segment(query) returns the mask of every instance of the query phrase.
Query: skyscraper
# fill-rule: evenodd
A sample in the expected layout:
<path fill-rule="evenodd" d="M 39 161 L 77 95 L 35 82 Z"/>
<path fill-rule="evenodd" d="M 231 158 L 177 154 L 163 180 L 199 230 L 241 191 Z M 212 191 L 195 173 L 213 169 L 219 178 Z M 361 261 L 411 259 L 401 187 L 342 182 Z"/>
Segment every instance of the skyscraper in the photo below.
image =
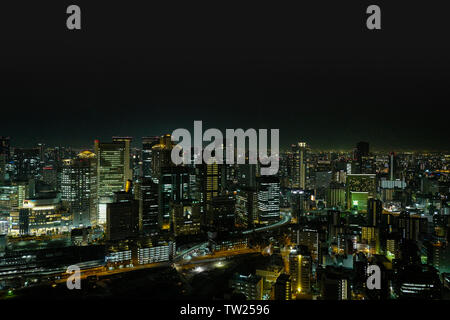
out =
<path fill-rule="evenodd" d="M 381 223 L 382 217 L 382 212 L 383 210 L 382 205 L 382 201 L 377 199 L 371 198 L 369 199 L 368 200 L 368 210 L 367 214 L 368 222 L 368 226 L 379 227 Z"/>
<path fill-rule="evenodd" d="M 309 294 L 311 289 L 312 262 L 311 256 L 305 247 L 299 245 L 299 247 L 292 249 L 289 255 L 289 272 L 291 279 L 292 291 L 298 294 Z"/>
<path fill-rule="evenodd" d="M 196 174 L 196 187 L 200 187 L 197 193 L 197 199 L 200 195 L 201 211 L 205 215 L 208 210 L 212 199 L 221 195 L 221 191 L 223 186 L 222 182 L 223 182 L 222 176 L 223 174 L 222 166 L 214 162 L 210 164 L 203 163 L 195 166 L 194 171 Z M 206 216 L 204 215 L 203 220 Z"/>
<path fill-rule="evenodd" d="M 137 186 L 137 193 L 139 201 L 139 212 L 141 224 L 140 229 L 142 230 L 143 234 L 150 235 L 157 233 L 159 230 L 159 196 L 158 185 L 153 182 L 150 178 L 143 178 Z"/>
<path fill-rule="evenodd" d="M 79 154 L 77 158 L 64 160 L 62 169 L 61 184 L 61 200 L 68 205 L 72 214 L 74 227 L 82 226 L 95 225 L 97 221 L 97 160 L 93 152 L 85 151 Z"/>
<path fill-rule="evenodd" d="M 173 232 L 175 236 L 183 236 L 196 235 L 200 233 L 201 218 L 200 207 L 200 203 L 192 203 L 191 201 L 187 200 L 172 205 L 172 222 Z"/>
<path fill-rule="evenodd" d="M 189 172 L 189 168 L 185 167 L 164 167 L 161 172 L 159 184 L 159 194 L 158 198 L 159 204 L 159 222 L 160 228 L 166 230 L 170 229 L 171 206 L 178 203 L 183 200 L 190 200 L 189 185 L 190 179 Z"/>
<path fill-rule="evenodd" d="M 266 223 L 271 220 L 275 220 L 279 218 L 280 214 L 280 187 L 279 178 L 274 176 L 262 176 L 258 178 L 258 200 L 259 222 Z"/>
<path fill-rule="evenodd" d="M 123 190 L 128 176 L 132 171 L 126 168 L 127 159 L 129 159 L 129 144 L 125 141 L 118 140 L 111 142 L 100 142 L 95 139 L 95 153 L 97 156 L 97 177 L 98 185 L 97 194 L 99 206 L 98 207 L 98 223 L 102 224 L 106 222 L 106 203 L 111 202 L 115 192 Z"/>
<path fill-rule="evenodd" d="M 274 291 L 275 299 L 276 300 L 291 300 L 292 298 L 292 288 L 291 279 L 290 275 L 286 274 L 282 274 L 277 278 Z"/>
<path fill-rule="evenodd" d="M 392 181 L 396 179 L 397 177 L 397 161 L 398 161 L 397 157 L 394 152 L 391 152 L 389 155 L 389 179 Z"/>
<path fill-rule="evenodd" d="M 299 188 L 303 190 L 306 188 L 306 176 L 307 172 L 306 163 L 306 149 L 307 147 L 306 142 L 300 142 L 298 143 L 299 149 Z"/>
<path fill-rule="evenodd" d="M 133 176 L 131 164 L 130 159 L 131 161 L 130 152 L 130 146 L 132 139 L 132 137 L 119 137 L 117 136 L 112 138 L 113 142 L 123 142 L 124 144 L 124 179 L 125 181 L 130 180 L 132 180 Z"/>
<path fill-rule="evenodd" d="M 242 188 L 237 191 L 236 197 L 236 223 L 240 226 L 246 228 L 251 228 L 258 219 L 258 207 L 257 194 L 256 189 L 246 188 Z"/>
<path fill-rule="evenodd" d="M 303 190 L 306 188 L 306 179 L 307 171 L 306 160 L 307 146 L 306 142 L 297 142 L 299 144 L 291 146 L 292 153 L 291 162 L 292 188 L 299 188 Z"/>
<path fill-rule="evenodd" d="M 160 137 L 156 136 L 151 136 L 153 137 L 143 137 L 142 140 L 142 167 L 143 177 L 146 178 L 152 178 L 152 159 L 153 161 L 152 154 L 152 148 L 159 143 Z"/>
<path fill-rule="evenodd" d="M 152 167 L 152 178 L 155 182 L 159 181 L 161 174 L 163 168 L 174 166 L 171 160 L 171 151 L 173 147 L 173 143 L 172 143 L 170 134 L 166 134 L 162 136 L 161 135 L 159 143 L 152 146 L 152 159 L 151 163 Z"/>
<path fill-rule="evenodd" d="M 133 199 L 131 192 L 122 191 L 114 193 L 114 202 L 107 204 L 106 227 L 106 240 L 111 241 L 137 237 L 139 232 L 139 204 L 137 200 Z"/>

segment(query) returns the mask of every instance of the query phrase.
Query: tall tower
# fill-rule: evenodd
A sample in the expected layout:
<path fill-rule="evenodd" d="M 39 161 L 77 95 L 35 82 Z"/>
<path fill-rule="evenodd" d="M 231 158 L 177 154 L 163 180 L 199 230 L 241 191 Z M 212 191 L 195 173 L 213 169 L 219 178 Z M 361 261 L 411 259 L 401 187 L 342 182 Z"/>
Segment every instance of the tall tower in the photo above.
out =
<path fill-rule="evenodd" d="M 391 152 L 389 156 L 389 177 L 391 181 L 395 180 L 397 176 L 397 157 L 394 152 Z"/>
<path fill-rule="evenodd" d="M 311 278 L 312 270 L 311 257 L 306 247 L 300 246 L 299 247 L 292 249 L 289 255 L 289 273 L 291 277 L 292 292 L 298 294 L 309 294 L 311 287 Z"/>
<path fill-rule="evenodd" d="M 368 226 L 379 227 L 381 223 L 382 217 L 382 212 L 383 210 L 382 205 L 382 201 L 374 198 L 370 198 L 369 200 L 368 198 L 368 210 L 367 217 L 368 221 Z"/>
<path fill-rule="evenodd" d="M 159 182 L 158 208 L 159 212 L 159 219 L 158 223 L 161 230 L 166 230 L 170 229 L 170 219 L 172 206 L 184 200 L 189 200 L 190 196 L 189 183 L 190 176 L 188 167 L 169 167 L 163 168 L 161 174 Z"/>
<path fill-rule="evenodd" d="M 159 232 L 159 218 L 158 185 L 148 178 L 143 178 L 137 185 L 137 194 L 139 202 L 140 230 L 146 235 L 151 235 L 155 234 Z"/>
<path fill-rule="evenodd" d="M 205 168 L 206 172 L 205 177 L 205 200 L 206 202 L 210 202 L 213 198 L 218 196 L 220 191 L 219 189 L 220 187 L 220 182 L 221 178 L 220 177 L 219 166 L 216 162 L 211 164 L 205 164 Z"/>
<path fill-rule="evenodd" d="M 97 164 L 95 154 L 89 151 L 85 151 L 79 154 L 77 158 L 64 160 L 63 163 L 61 179 L 61 200 L 68 205 L 72 214 L 73 222 L 73 227 L 93 225 L 97 224 L 97 197 L 96 192 Z"/>
<path fill-rule="evenodd" d="M 124 179 L 125 181 L 130 180 L 132 180 L 133 175 L 130 160 L 130 146 L 132 139 L 132 137 L 113 137 L 113 142 L 123 142 L 124 144 Z"/>
<path fill-rule="evenodd" d="M 299 188 L 303 190 L 306 188 L 306 150 L 307 146 L 306 142 L 299 142 L 298 145 L 298 154 L 299 174 Z"/>
<path fill-rule="evenodd" d="M 280 185 L 279 178 L 275 176 L 262 176 L 258 178 L 258 202 L 259 222 L 267 222 L 271 220 L 275 220 L 279 218 L 280 214 Z"/>
<path fill-rule="evenodd" d="M 173 143 L 171 140 L 171 134 L 166 134 L 159 138 L 159 143 L 152 146 L 152 178 L 156 183 L 159 179 L 162 171 L 162 168 L 174 166 L 171 160 L 171 152 L 173 147 Z"/>
<path fill-rule="evenodd" d="M 101 142 L 95 139 L 95 153 L 97 156 L 97 180 L 98 186 L 97 190 L 98 206 L 98 223 L 102 224 L 106 223 L 106 204 L 111 202 L 115 192 L 123 190 L 128 179 L 127 178 L 131 171 L 126 169 L 126 162 L 129 166 L 129 158 L 127 162 L 125 158 L 128 158 L 129 152 L 127 154 L 127 142 L 125 141 Z"/>
<path fill-rule="evenodd" d="M 126 160 L 126 145 L 124 141 L 104 142 L 100 142 L 96 139 L 95 144 L 95 149 L 97 156 L 98 187 L 98 197 L 113 197 L 114 193 L 123 189 L 127 180 L 126 170 L 125 166 Z"/>
<path fill-rule="evenodd" d="M 160 138 L 157 136 L 154 136 L 150 137 L 143 137 L 142 140 L 142 169 L 143 177 L 146 178 L 151 178 L 152 176 L 152 147 L 158 144 Z"/>

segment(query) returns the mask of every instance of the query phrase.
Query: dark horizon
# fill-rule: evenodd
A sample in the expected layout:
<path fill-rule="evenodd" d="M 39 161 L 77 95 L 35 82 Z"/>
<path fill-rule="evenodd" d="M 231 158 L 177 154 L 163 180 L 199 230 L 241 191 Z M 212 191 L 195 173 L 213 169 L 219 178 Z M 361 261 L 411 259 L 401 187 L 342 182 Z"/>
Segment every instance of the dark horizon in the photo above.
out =
<path fill-rule="evenodd" d="M 446 35 L 440 15 L 445 13 L 411 4 L 405 7 L 383 4 L 383 29 L 372 33 L 364 28 L 365 4 L 330 4 L 325 11 L 321 5 L 303 4 L 298 12 L 292 8 L 275 8 L 261 4 L 258 8 L 242 5 L 237 12 L 230 6 L 205 15 L 194 5 L 173 8 L 169 6 L 126 9 L 112 4 L 103 13 L 97 5 L 79 3 L 83 10 L 83 28 L 78 33 L 65 30 L 65 3 L 55 6 L 41 4 L 31 7 L 36 17 L 30 13 L 19 23 L 11 18 L 1 21 L 9 25 L 1 55 L 0 70 L 4 81 L 0 94 L 3 116 L 0 134 L 11 136 L 15 145 L 31 146 L 41 141 L 49 145 L 85 146 L 95 139 L 109 139 L 114 135 L 128 135 L 138 137 L 168 133 L 177 128 L 191 128 L 194 120 L 202 120 L 207 128 L 280 128 L 280 146 L 285 148 L 298 141 L 305 141 L 314 149 L 352 149 L 358 141 L 368 141 L 374 150 L 450 150 L 447 127 L 443 120 L 449 117 L 448 104 L 449 44 L 444 40 Z M 48 19 L 38 20 L 39 12 L 45 12 Z M 420 16 L 422 24 L 411 23 Z"/>

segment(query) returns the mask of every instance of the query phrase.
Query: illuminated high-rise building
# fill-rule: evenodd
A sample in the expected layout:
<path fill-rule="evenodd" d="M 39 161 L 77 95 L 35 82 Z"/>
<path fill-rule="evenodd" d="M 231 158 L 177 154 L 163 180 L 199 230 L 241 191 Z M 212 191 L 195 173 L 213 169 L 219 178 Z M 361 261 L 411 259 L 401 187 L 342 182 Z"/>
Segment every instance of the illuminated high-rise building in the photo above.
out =
<path fill-rule="evenodd" d="M 132 180 L 133 176 L 131 163 L 130 146 L 130 145 L 132 141 L 132 137 L 119 137 L 117 136 L 112 138 L 113 142 L 123 142 L 124 144 L 124 179 L 125 181 L 130 180 Z"/>
<path fill-rule="evenodd" d="M 57 193 L 52 193 L 47 196 L 42 198 L 33 198 L 25 199 L 22 206 L 18 210 L 19 233 L 22 234 L 38 235 L 53 234 L 68 232 L 72 224 L 72 219 L 69 210 L 61 206 L 61 199 Z"/>
<path fill-rule="evenodd" d="M 123 190 L 128 179 L 128 176 L 131 180 L 131 171 L 126 164 L 129 164 L 129 140 L 125 139 L 116 140 L 112 142 L 100 142 L 95 139 L 95 153 L 97 156 L 97 184 L 98 182 L 97 195 L 99 202 L 98 211 L 99 211 L 97 223 L 102 224 L 106 223 L 106 203 L 111 202 L 115 192 Z"/>
<path fill-rule="evenodd" d="M 343 270 L 331 267 L 327 267 L 321 275 L 319 279 L 320 283 L 321 295 L 323 299 L 328 300 L 351 300 L 351 291 L 349 275 L 345 274 Z"/>
<path fill-rule="evenodd" d="M 275 285 L 274 292 L 275 300 L 291 300 L 292 298 L 292 288 L 291 279 L 290 275 L 286 274 L 281 274 L 277 279 Z"/>
<path fill-rule="evenodd" d="M 196 235 L 200 233 L 201 218 L 200 207 L 200 203 L 193 203 L 189 201 L 182 201 L 178 203 L 172 205 L 172 219 L 173 232 L 175 236 L 183 236 Z"/>
<path fill-rule="evenodd" d="M 298 142 L 298 145 L 291 145 L 292 151 L 292 155 L 291 159 L 292 163 L 291 165 L 292 185 L 293 188 L 299 188 L 303 190 L 306 188 L 307 162 L 306 161 L 307 146 L 306 142 Z"/>
<path fill-rule="evenodd" d="M 300 246 L 291 250 L 289 257 L 289 272 L 291 279 L 292 292 L 296 294 L 309 294 L 311 289 L 312 264 L 312 260 L 307 248 L 302 246 Z"/>
<path fill-rule="evenodd" d="M 230 281 L 230 286 L 234 291 L 236 293 L 244 294 L 247 300 L 262 300 L 263 286 L 263 281 L 261 277 L 253 274 L 246 275 L 235 273 Z"/>
<path fill-rule="evenodd" d="M 331 208 L 335 207 L 336 208 L 343 209 L 347 207 L 346 198 L 346 190 L 344 184 L 336 183 L 337 182 L 332 182 L 329 187 L 327 191 L 327 197 L 326 199 L 327 203 L 327 207 Z"/>
<path fill-rule="evenodd" d="M 159 196 L 158 185 L 153 182 L 150 178 L 143 178 L 136 186 L 137 190 L 136 194 L 139 201 L 139 212 L 141 225 L 140 226 L 140 230 L 146 235 L 152 235 L 158 233 L 159 229 Z"/>
<path fill-rule="evenodd" d="M 159 225 L 161 229 L 166 230 L 170 229 L 171 206 L 185 200 L 190 200 L 190 192 L 189 188 L 190 182 L 189 168 L 185 167 L 164 167 L 161 172 L 159 182 L 158 208 L 159 210 Z"/>
<path fill-rule="evenodd" d="M 237 191 L 236 197 L 236 223 L 240 226 L 246 228 L 251 228 L 254 224 L 258 222 L 258 207 L 257 194 L 256 189 L 242 188 Z"/>
<path fill-rule="evenodd" d="M 69 207 L 72 214 L 74 227 L 93 225 L 97 224 L 97 160 L 93 152 L 85 151 L 79 154 L 77 158 L 64 160 L 63 163 L 61 179 L 61 200 Z"/>
<path fill-rule="evenodd" d="M 320 244 L 319 239 L 319 234 L 317 230 L 309 229 L 305 227 L 298 230 L 296 230 L 296 244 L 300 246 L 303 246 L 308 248 L 308 252 L 311 253 L 311 257 L 313 261 L 318 262 Z"/>
<path fill-rule="evenodd" d="M 204 198 L 206 202 L 210 202 L 213 198 L 218 196 L 220 192 L 220 182 L 221 180 L 219 166 L 216 162 L 211 164 L 205 164 L 204 187 Z"/>
<path fill-rule="evenodd" d="M 152 167 L 152 179 L 156 182 L 158 181 L 161 175 L 163 167 L 164 168 L 175 166 L 174 165 L 171 159 L 171 152 L 173 147 L 173 143 L 171 139 L 171 134 L 166 134 L 160 137 L 159 143 L 152 146 L 152 154 L 151 152 L 152 159 L 151 163 Z"/>
<path fill-rule="evenodd" d="M 361 238 L 362 242 L 368 244 L 369 246 L 369 253 L 373 255 L 375 254 L 379 254 L 380 248 L 380 239 L 379 228 L 370 226 L 364 226 L 362 227 Z"/>
<path fill-rule="evenodd" d="M 259 222 L 262 223 L 278 219 L 280 215 L 280 187 L 279 178 L 274 176 L 262 176 L 258 178 L 258 200 Z"/>
<path fill-rule="evenodd" d="M 303 190 L 306 188 L 306 176 L 307 172 L 306 161 L 306 153 L 307 147 L 306 142 L 299 142 L 298 144 L 299 150 L 298 148 L 299 155 L 298 153 L 299 161 L 299 188 Z"/>
<path fill-rule="evenodd" d="M 363 212 L 367 211 L 367 202 L 369 198 L 376 198 L 376 174 L 348 174 L 346 178 L 347 196 L 347 203 L 348 209 L 355 208 Z"/>
<path fill-rule="evenodd" d="M 161 137 L 155 136 L 152 137 L 143 137 L 142 140 L 142 169 L 143 177 L 146 178 L 152 178 L 152 162 L 153 158 L 152 153 L 152 148 L 159 143 Z"/>
<path fill-rule="evenodd" d="M 382 205 L 382 201 L 377 199 L 372 198 L 368 199 L 367 221 L 369 226 L 377 227 L 381 225 L 382 219 L 382 214 L 383 210 Z"/>
<path fill-rule="evenodd" d="M 389 155 L 389 177 L 390 181 L 393 181 L 398 178 L 398 163 L 397 165 L 398 160 L 396 154 L 393 152 L 392 151 Z"/>

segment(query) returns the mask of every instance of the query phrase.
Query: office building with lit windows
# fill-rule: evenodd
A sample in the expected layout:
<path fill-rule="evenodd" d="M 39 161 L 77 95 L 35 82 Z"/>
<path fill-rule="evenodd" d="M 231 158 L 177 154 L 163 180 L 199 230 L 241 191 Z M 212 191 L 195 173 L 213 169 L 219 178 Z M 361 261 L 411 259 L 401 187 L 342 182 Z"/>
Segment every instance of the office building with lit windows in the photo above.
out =
<path fill-rule="evenodd" d="M 83 226 L 96 225 L 97 221 L 97 160 L 94 153 L 85 151 L 79 154 L 77 158 L 64 160 L 63 163 L 61 178 L 61 201 L 69 208 L 73 218 L 73 226 L 78 227 Z"/>
<path fill-rule="evenodd" d="M 263 282 L 261 277 L 253 274 L 246 275 L 237 273 L 235 273 L 230 281 L 230 286 L 234 291 L 235 293 L 239 293 L 244 294 L 247 300 L 262 300 L 263 288 Z"/>
<path fill-rule="evenodd" d="M 190 179 L 189 168 L 185 167 L 164 167 L 161 171 L 159 182 L 158 208 L 159 212 L 159 225 L 162 230 L 170 230 L 170 221 L 172 210 L 172 205 L 179 203 L 185 200 L 190 200 L 190 192 L 189 188 L 190 184 Z"/>
<path fill-rule="evenodd" d="M 281 274 L 277 279 L 275 285 L 274 292 L 274 296 L 275 300 L 291 300 L 292 298 L 292 288 L 291 279 L 290 275 L 286 274 Z"/>
<path fill-rule="evenodd" d="M 367 210 L 368 198 L 376 198 L 376 174 L 348 174 L 346 178 L 346 184 L 347 190 L 346 194 L 347 198 L 347 208 L 350 209 L 356 208 L 359 211 L 366 212 Z"/>
<path fill-rule="evenodd" d="M 125 139 L 117 139 L 112 142 L 102 142 L 95 140 L 95 153 L 97 157 L 97 180 L 98 186 L 97 190 L 98 204 L 98 216 L 97 223 L 102 224 L 106 223 L 106 204 L 112 202 L 113 197 L 115 192 L 123 190 L 128 177 L 131 179 L 131 172 L 127 166 L 129 155 L 129 140 Z"/>
<path fill-rule="evenodd" d="M 200 233 L 201 222 L 200 203 L 193 203 L 190 201 L 180 201 L 182 202 L 172 204 L 171 208 L 172 212 L 172 216 L 171 221 L 173 234 L 176 236 L 181 236 L 196 235 Z"/>
<path fill-rule="evenodd" d="M 258 178 L 258 201 L 259 223 L 268 223 L 269 221 L 278 219 L 280 215 L 280 185 L 278 177 L 270 176 L 262 176 Z"/>
<path fill-rule="evenodd" d="M 153 159 L 152 150 L 153 146 L 157 145 L 160 141 L 160 137 L 158 136 L 153 136 L 151 137 L 143 137 L 142 140 L 142 173 L 144 178 L 152 178 L 153 174 L 152 163 Z"/>
<path fill-rule="evenodd" d="M 309 294 L 311 290 L 312 264 L 311 256 L 307 248 L 302 246 L 299 246 L 290 250 L 289 257 L 289 273 L 291 278 L 292 292 L 297 295 L 302 294 Z"/>

